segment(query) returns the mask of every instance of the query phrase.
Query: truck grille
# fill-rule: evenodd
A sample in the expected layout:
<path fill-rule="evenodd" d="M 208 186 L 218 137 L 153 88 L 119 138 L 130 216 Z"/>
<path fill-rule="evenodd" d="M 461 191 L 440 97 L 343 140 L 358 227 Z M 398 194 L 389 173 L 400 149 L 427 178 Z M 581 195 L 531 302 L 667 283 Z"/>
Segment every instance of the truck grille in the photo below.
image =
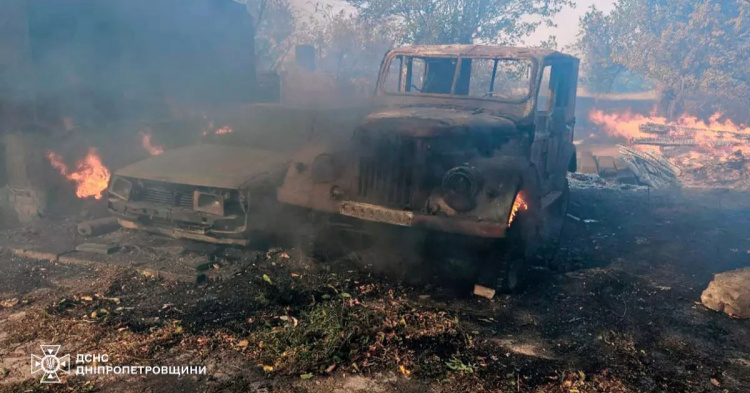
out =
<path fill-rule="evenodd" d="M 149 182 L 145 182 L 144 186 L 139 196 L 138 200 L 140 201 L 175 207 L 180 207 L 193 209 L 193 188 L 184 186 L 183 187 Z"/>
<path fill-rule="evenodd" d="M 399 146 L 389 146 L 379 150 L 375 155 L 361 158 L 359 165 L 358 194 L 363 201 L 388 207 L 402 209 L 411 207 L 411 202 L 413 187 L 413 163 L 414 147 L 413 143 L 403 143 Z"/>

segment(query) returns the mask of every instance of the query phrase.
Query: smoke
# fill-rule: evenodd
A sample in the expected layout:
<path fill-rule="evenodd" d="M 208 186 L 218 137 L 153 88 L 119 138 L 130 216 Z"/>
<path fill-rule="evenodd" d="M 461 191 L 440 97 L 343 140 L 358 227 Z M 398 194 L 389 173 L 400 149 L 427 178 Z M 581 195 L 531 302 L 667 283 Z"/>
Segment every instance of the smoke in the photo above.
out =
<path fill-rule="evenodd" d="M 172 147 L 194 143 L 215 143 L 246 146 L 275 151 L 284 157 L 308 143 L 326 139 L 348 139 L 367 109 L 333 109 L 326 97 L 347 97 L 328 80 L 309 83 L 314 73 L 298 74 L 299 83 L 288 84 L 309 102 L 327 106 L 326 111 L 276 106 L 248 108 L 257 98 L 256 72 L 259 64 L 254 16 L 248 12 L 249 6 L 230 0 L 121 0 L 103 1 L 81 0 L 29 0 L 26 7 L 13 8 L 19 36 L 9 39 L 15 52 L 4 57 L 18 60 L 9 67 L 0 66 L 0 109 L 18 114 L 17 129 L 41 129 L 43 143 L 33 143 L 41 151 L 51 150 L 42 164 L 57 169 L 45 184 L 49 191 L 73 198 L 102 198 L 108 181 L 99 173 L 114 173 L 119 168 L 152 155 L 168 154 Z M 330 36 L 321 36 L 321 42 L 329 42 L 326 65 L 352 64 L 351 69 L 360 69 L 364 61 L 373 79 L 385 48 L 367 51 L 358 42 L 344 41 L 350 31 L 357 32 L 360 38 L 368 33 L 357 30 L 351 19 L 341 17 L 328 22 L 347 21 L 346 25 Z M 275 42 L 283 38 L 288 29 L 270 30 L 266 38 Z M 273 27 L 277 21 L 274 12 L 267 12 L 264 25 Z M 279 221 L 274 209 L 263 209 L 268 221 Z M 80 191 L 94 179 L 91 192 Z M 65 205 L 66 213 L 76 207 Z M 8 116 L 0 116 L 0 122 L 7 121 Z M 321 26 L 318 34 L 329 30 Z"/>
<path fill-rule="evenodd" d="M 97 124 L 131 118 L 157 117 L 168 111 L 167 100 L 195 103 L 250 102 L 254 89 L 254 46 L 252 21 L 244 6 L 227 0 L 198 0 L 192 1 L 154 0 L 105 1 L 73 0 L 69 1 L 35 0 L 28 2 L 28 31 L 27 50 L 32 71 L 24 82 L 32 87 L 37 103 L 37 115 L 45 122 L 57 124 L 65 116 L 71 117 L 77 125 Z"/>

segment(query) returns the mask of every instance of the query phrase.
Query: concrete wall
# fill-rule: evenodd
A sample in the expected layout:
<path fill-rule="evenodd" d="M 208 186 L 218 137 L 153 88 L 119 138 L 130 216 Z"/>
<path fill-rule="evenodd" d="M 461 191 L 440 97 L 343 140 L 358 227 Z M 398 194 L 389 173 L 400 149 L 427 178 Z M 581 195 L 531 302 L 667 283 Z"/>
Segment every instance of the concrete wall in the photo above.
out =
<path fill-rule="evenodd" d="M 42 138 L 33 129 L 35 114 L 35 82 L 29 37 L 27 0 L 3 0 L 0 4 L 0 136 L 0 196 L 0 227 L 18 220 L 22 222 L 32 221 L 44 213 L 47 203 L 47 196 L 45 184 L 46 165 L 41 148 Z"/>
<path fill-rule="evenodd" d="M 9 133 L 4 135 L 3 140 L 5 147 L 5 152 L 8 180 L 7 186 L 8 192 L 8 202 L 15 212 L 20 222 L 31 222 L 45 213 L 48 205 L 48 182 L 49 166 L 44 156 L 44 150 L 40 149 L 44 141 L 40 136 L 32 133 Z"/>

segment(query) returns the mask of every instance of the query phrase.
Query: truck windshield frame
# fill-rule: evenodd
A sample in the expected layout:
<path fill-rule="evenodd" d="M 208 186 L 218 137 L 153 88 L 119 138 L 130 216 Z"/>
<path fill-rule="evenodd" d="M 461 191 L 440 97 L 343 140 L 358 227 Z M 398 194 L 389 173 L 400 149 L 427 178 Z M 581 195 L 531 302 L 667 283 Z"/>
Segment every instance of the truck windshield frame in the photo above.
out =
<path fill-rule="evenodd" d="M 426 96 L 459 99 L 479 100 L 508 103 L 524 103 L 533 97 L 538 75 L 538 64 L 534 57 L 473 57 L 402 55 L 392 55 L 387 58 L 382 71 L 378 89 L 386 95 Z M 487 85 L 479 96 L 473 90 L 477 87 L 473 64 L 478 65 L 484 61 Z M 498 84 L 507 82 L 507 75 L 521 76 L 515 88 L 515 93 L 498 87 Z M 506 80 L 500 77 L 502 71 L 506 72 Z M 509 68 L 516 68 L 509 74 Z"/>

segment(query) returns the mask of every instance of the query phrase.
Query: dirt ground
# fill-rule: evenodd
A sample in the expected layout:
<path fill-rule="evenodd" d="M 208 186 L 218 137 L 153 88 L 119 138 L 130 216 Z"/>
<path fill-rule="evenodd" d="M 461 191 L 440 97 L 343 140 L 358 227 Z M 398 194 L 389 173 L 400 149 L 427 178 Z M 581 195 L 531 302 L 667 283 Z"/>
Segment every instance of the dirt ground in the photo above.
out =
<path fill-rule="evenodd" d="M 699 302 L 700 293 L 716 273 L 750 265 L 750 195 L 728 191 L 649 192 L 643 189 L 617 190 L 576 189 L 573 194 L 562 247 L 557 256 L 567 267 L 567 272 L 534 271 L 533 284 L 521 294 L 488 300 L 471 296 L 469 284 L 442 274 L 428 282 L 408 279 L 434 269 L 426 259 L 397 273 L 382 266 L 393 266 L 398 251 L 377 253 L 375 257 L 349 256 L 324 263 L 309 258 L 296 249 L 252 250 L 223 249 L 123 232 L 127 244 L 116 257 L 129 263 L 84 265 L 37 261 L 4 253 L 0 262 L 0 392 L 47 391 L 157 392 L 457 392 L 750 392 L 750 323 L 705 309 Z M 109 354 L 109 365 L 206 366 L 206 376 L 130 375 L 82 376 L 61 374 L 64 383 L 43 385 L 29 371 L 29 355 L 39 352 L 39 344 L 61 344 L 61 354 Z M 186 282 L 147 273 L 137 267 L 180 261 L 221 274 Z M 0 236 L 4 241 L 50 242 L 42 232 L 14 230 Z M 73 222 L 56 223 L 59 228 L 72 228 Z"/>

